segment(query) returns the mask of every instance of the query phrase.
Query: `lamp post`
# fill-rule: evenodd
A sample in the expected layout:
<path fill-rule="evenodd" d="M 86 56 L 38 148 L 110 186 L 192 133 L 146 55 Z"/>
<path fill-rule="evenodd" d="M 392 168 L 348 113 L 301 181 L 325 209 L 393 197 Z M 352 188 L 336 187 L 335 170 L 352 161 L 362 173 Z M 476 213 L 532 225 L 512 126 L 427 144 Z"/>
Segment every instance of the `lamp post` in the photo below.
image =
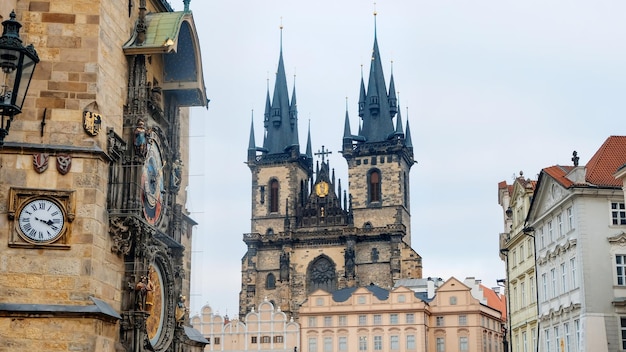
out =
<path fill-rule="evenodd" d="M 8 135 L 11 123 L 15 115 L 21 113 L 22 108 L 34 71 L 36 65 L 40 60 L 32 44 L 25 47 L 22 42 L 19 36 L 19 29 L 23 26 L 15 19 L 16 15 L 12 10 L 9 19 L 2 22 L 3 32 L 0 38 L 0 67 L 2 71 L 0 75 L 0 114 L 1 118 L 0 131 L 0 148 L 4 143 L 4 138 Z"/>
<path fill-rule="evenodd" d="M 508 256 L 509 252 L 509 249 L 505 247 L 500 249 L 500 253 L 506 258 L 506 279 L 502 279 L 498 280 L 497 284 L 506 284 L 506 293 L 505 297 L 507 297 L 506 304 L 506 323 L 504 326 L 505 334 L 504 332 L 503 348 L 505 352 L 509 352 L 510 350 L 509 346 L 512 344 L 511 337 L 510 305 L 510 299 L 511 297 L 509 289 L 509 260 Z"/>

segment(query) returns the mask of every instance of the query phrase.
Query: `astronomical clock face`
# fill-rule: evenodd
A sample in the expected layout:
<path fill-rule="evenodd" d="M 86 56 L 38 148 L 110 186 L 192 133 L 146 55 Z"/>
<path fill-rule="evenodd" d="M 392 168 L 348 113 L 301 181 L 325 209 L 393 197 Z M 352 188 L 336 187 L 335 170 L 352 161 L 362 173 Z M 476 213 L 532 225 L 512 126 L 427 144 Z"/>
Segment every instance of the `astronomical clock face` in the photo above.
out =
<path fill-rule="evenodd" d="M 152 346 L 156 346 L 164 330 L 166 304 L 166 300 L 164 286 L 164 280 L 163 275 L 158 265 L 151 264 L 149 268 L 148 280 L 151 290 L 148 290 L 146 294 L 146 311 L 150 314 L 146 321 L 146 325 L 148 337 Z"/>
<path fill-rule="evenodd" d="M 150 225 L 154 225 L 159 221 L 162 212 L 163 194 L 164 189 L 163 180 L 163 163 L 160 149 L 158 141 L 155 136 L 148 145 L 147 153 L 142 172 L 142 183 L 143 187 L 142 196 L 143 210 L 145 218 Z"/>

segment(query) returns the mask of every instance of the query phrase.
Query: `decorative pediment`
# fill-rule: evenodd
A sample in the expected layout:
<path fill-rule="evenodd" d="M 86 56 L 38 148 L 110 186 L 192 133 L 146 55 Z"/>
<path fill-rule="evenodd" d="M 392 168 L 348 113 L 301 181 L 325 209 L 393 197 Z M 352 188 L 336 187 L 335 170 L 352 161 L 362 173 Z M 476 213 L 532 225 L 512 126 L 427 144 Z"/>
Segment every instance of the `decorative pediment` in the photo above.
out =
<path fill-rule="evenodd" d="M 134 31 L 133 35 L 123 46 L 124 54 L 129 55 L 163 55 L 164 66 L 163 71 L 164 80 L 161 85 L 162 91 L 166 94 L 175 96 L 179 106 L 207 106 L 208 102 L 204 83 L 200 47 L 196 29 L 191 12 L 184 11 L 182 12 L 162 12 L 146 14 L 142 25 L 137 27 L 143 29 Z"/>
<path fill-rule="evenodd" d="M 622 232 L 614 236 L 607 238 L 607 239 L 611 245 L 613 245 L 626 246 L 626 233 L 624 232 Z"/>
<path fill-rule="evenodd" d="M 577 240 L 573 238 L 569 238 L 566 242 L 557 244 L 553 250 L 547 250 L 545 254 L 539 258 L 537 258 L 537 263 L 542 265 L 546 263 L 551 260 L 553 260 L 558 257 L 564 255 L 568 251 L 576 246 Z"/>

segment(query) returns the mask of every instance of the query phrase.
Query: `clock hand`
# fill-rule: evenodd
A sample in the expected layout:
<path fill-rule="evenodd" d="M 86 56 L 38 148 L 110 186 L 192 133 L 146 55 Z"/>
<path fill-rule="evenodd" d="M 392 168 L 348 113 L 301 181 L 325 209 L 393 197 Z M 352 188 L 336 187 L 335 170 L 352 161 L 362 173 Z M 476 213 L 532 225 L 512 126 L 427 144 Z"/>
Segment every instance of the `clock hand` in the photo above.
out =
<path fill-rule="evenodd" d="M 53 224 L 52 220 L 48 220 L 46 221 L 42 219 L 40 219 L 36 217 L 35 216 L 35 220 L 42 222 L 50 226 L 51 225 Z"/>

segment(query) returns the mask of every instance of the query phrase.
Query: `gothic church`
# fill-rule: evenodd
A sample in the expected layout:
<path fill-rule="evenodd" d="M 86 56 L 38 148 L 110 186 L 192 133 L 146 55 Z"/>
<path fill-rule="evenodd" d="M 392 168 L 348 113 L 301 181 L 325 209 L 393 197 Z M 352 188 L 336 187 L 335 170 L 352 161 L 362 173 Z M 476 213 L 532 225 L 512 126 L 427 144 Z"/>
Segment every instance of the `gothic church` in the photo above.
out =
<path fill-rule="evenodd" d="M 403 129 L 392 73 L 388 90 L 385 82 L 377 40 L 375 36 L 367 89 L 361 77 L 358 107 L 360 120 L 358 134 L 352 134 L 347 110 L 342 145 L 342 153 L 348 165 L 348 187 L 344 190 L 331 169 L 322 149 L 320 161 L 314 167 L 310 131 L 304 152 L 300 148 L 295 86 L 289 98 L 281 45 L 275 84 L 272 99 L 268 87 L 264 117 L 264 136 L 261 147 L 256 145 L 253 125 L 250 132 L 247 162 L 252 174 L 251 193 L 252 206 L 251 231 L 242 237 L 248 249 L 242 260 L 242 282 L 239 313 L 242 317 L 267 298 L 284 312 L 298 318 L 298 310 L 308 295 L 318 289 L 330 292 L 344 288 L 371 284 L 391 289 L 395 280 L 403 278 L 421 278 L 422 271 L 421 258 L 411 247 L 409 181 L 409 172 L 415 161 L 408 122 Z"/>

